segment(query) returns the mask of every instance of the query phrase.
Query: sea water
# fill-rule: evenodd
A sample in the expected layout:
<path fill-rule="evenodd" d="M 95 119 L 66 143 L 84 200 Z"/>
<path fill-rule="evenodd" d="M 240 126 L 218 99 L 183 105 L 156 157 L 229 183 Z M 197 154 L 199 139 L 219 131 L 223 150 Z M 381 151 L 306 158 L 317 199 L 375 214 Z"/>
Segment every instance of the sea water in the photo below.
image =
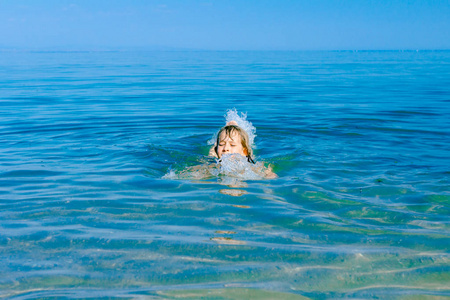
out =
<path fill-rule="evenodd" d="M 437 299 L 450 296 L 450 51 L 330 52 L 45 52 L 5 51 L 0 56 L 0 297 L 15 299 L 97 298 L 120 299 L 328 299 L 332 298 Z M 224 115 L 232 107 L 246 114 L 256 129 L 255 162 L 272 166 L 278 179 L 238 178 L 224 171 L 207 176 L 169 176 L 196 166 L 216 163 L 208 156 L 210 139 L 225 122 Z"/>

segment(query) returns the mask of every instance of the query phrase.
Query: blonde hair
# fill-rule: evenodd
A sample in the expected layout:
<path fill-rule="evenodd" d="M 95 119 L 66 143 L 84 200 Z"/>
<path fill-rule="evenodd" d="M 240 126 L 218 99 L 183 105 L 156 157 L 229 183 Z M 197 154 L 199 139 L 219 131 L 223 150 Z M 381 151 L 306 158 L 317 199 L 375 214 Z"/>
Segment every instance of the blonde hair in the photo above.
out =
<path fill-rule="evenodd" d="M 254 163 L 254 162 L 252 158 L 253 152 L 249 142 L 249 137 L 245 130 L 235 125 L 229 125 L 222 127 L 217 134 L 216 142 L 215 145 L 214 149 L 218 157 L 218 146 L 220 142 L 220 138 L 222 133 L 225 133 L 225 137 L 231 137 L 232 134 L 236 132 L 240 135 L 242 147 L 247 151 L 247 157 L 249 161 Z"/>

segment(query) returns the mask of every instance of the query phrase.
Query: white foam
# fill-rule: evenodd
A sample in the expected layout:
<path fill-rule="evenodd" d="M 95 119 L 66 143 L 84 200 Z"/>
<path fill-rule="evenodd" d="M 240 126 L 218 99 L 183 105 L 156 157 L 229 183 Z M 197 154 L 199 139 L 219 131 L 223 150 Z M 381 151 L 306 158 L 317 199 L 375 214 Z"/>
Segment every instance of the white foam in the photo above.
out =
<path fill-rule="evenodd" d="M 263 178 L 257 171 L 260 166 L 254 165 L 248 162 L 247 157 L 243 156 L 239 154 L 224 154 L 218 162 L 217 175 L 223 175 L 231 177 L 235 177 L 243 179 L 252 180 L 257 180 Z"/>
<path fill-rule="evenodd" d="M 162 177 L 165 179 L 196 179 L 221 178 L 222 181 L 225 180 L 231 181 L 236 180 L 260 180 L 265 178 L 267 169 L 261 161 L 254 164 L 248 162 L 247 157 L 239 154 L 225 154 L 214 163 L 206 163 L 192 167 L 189 167 L 180 171 L 176 171 L 170 170 L 167 174 Z"/>
<path fill-rule="evenodd" d="M 178 177 L 176 173 L 172 170 L 168 170 L 170 171 L 161 178 L 166 179 L 178 179 Z"/>

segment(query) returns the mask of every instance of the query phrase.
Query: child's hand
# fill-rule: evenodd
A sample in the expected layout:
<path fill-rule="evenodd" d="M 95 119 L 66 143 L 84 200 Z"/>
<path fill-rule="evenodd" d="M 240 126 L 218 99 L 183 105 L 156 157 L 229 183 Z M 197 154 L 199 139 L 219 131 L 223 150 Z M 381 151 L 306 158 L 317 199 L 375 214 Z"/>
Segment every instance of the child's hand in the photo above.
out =
<path fill-rule="evenodd" d="M 272 179 L 278 178 L 277 174 L 273 172 L 273 170 L 272 166 L 269 166 L 265 172 L 265 178 Z"/>

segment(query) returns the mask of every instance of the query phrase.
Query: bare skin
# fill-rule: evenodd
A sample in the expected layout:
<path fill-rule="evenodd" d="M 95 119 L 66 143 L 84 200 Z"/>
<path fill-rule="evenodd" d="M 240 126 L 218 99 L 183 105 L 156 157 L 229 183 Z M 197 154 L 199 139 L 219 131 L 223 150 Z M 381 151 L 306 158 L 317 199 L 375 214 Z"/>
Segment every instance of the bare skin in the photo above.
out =
<path fill-rule="evenodd" d="M 215 150 L 215 146 L 210 147 L 209 156 L 215 157 L 217 158 L 221 158 L 219 157 L 218 157 L 216 152 Z M 231 125 L 236 125 L 236 126 L 238 125 L 236 121 L 231 121 L 227 123 L 226 122 L 226 126 Z"/>
<path fill-rule="evenodd" d="M 228 136 L 223 132 L 220 137 L 220 141 L 217 147 L 217 153 L 220 159 L 223 154 L 232 154 L 236 153 L 241 155 L 246 156 L 248 155 L 248 151 L 242 145 L 241 141 L 241 137 L 239 133 L 235 132 L 232 135 Z"/>

